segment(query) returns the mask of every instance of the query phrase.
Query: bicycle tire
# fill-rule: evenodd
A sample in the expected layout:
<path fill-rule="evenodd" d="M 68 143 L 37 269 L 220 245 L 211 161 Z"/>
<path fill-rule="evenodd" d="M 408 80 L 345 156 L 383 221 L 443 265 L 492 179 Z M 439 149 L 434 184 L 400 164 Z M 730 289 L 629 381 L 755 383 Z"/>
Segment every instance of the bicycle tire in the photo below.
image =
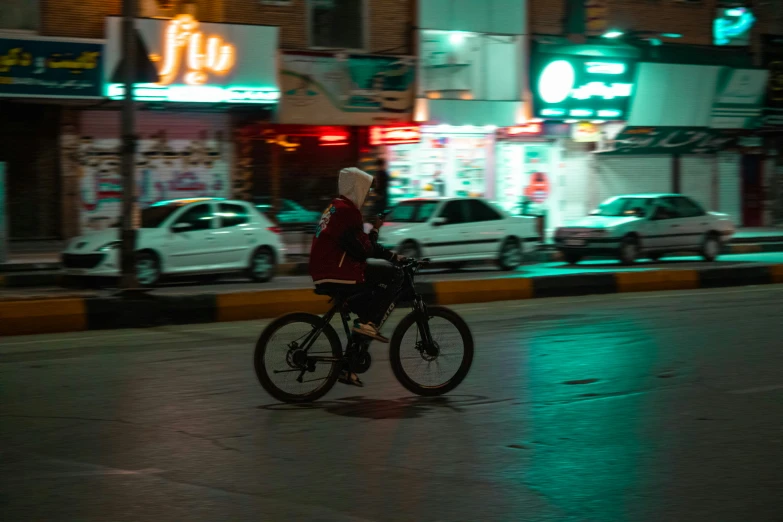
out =
<path fill-rule="evenodd" d="M 403 337 L 410 327 L 416 325 L 416 313 L 412 312 L 402 319 L 394 331 L 390 344 L 390 363 L 394 376 L 402 386 L 412 393 L 422 396 L 438 396 L 449 392 L 456 388 L 467 376 L 472 365 L 474 353 L 474 341 L 468 325 L 456 312 L 448 308 L 440 306 L 429 306 L 428 311 L 428 317 L 439 317 L 448 321 L 456 327 L 462 340 L 464 349 L 464 356 L 459 368 L 453 377 L 441 385 L 437 386 L 426 386 L 419 383 L 409 376 L 403 367 L 400 352 Z"/>
<path fill-rule="evenodd" d="M 279 388 L 268 375 L 264 356 L 266 352 L 268 343 L 276 331 L 287 325 L 295 323 L 306 323 L 314 328 L 322 323 L 322 318 L 316 315 L 305 313 L 291 313 L 276 319 L 264 329 L 257 342 L 254 354 L 254 367 L 256 375 L 261 385 L 269 395 L 282 402 L 293 403 L 313 402 L 319 399 L 329 392 L 336 382 L 339 374 L 339 363 L 331 363 L 331 368 L 324 384 L 310 393 L 302 394 L 291 394 Z M 325 335 L 329 342 L 334 357 L 342 357 L 342 346 L 338 335 L 331 325 L 326 325 L 321 335 Z"/>

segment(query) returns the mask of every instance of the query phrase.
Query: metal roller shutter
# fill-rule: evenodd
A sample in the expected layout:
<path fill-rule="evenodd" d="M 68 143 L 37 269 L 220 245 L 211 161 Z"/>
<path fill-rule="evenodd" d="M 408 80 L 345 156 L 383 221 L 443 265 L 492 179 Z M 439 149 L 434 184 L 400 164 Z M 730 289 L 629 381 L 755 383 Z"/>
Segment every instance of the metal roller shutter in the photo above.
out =
<path fill-rule="evenodd" d="M 682 194 L 690 197 L 698 202 L 706 209 L 712 210 L 712 180 L 714 164 L 715 160 L 713 156 L 695 155 L 681 156 L 680 170 L 681 174 L 681 190 Z"/>
<path fill-rule="evenodd" d="M 719 153 L 718 158 L 719 180 L 719 199 L 720 205 L 716 210 L 730 215 L 736 225 L 741 225 L 742 213 L 740 178 L 740 155 L 733 153 Z"/>
<path fill-rule="evenodd" d="M 603 201 L 610 197 L 626 194 L 671 192 L 671 157 L 666 155 L 632 156 L 614 157 L 597 154 L 597 176 L 596 184 L 598 200 Z"/>
<path fill-rule="evenodd" d="M 553 222 L 547 224 L 548 228 L 559 226 L 568 220 L 582 218 L 589 212 L 589 196 L 588 192 L 592 155 L 587 149 L 585 144 L 575 143 L 570 140 L 563 140 L 559 168 L 559 186 L 556 191 L 559 203 L 558 223 Z"/>
<path fill-rule="evenodd" d="M 157 201 L 172 199 L 206 196 L 228 197 L 230 193 L 233 149 L 229 114 L 208 114 L 141 111 L 137 113 L 137 133 L 139 137 L 136 167 L 139 205 L 143 208 Z M 81 208 L 81 232 L 108 228 L 119 218 L 121 208 L 122 186 L 120 174 L 120 113 L 116 111 L 82 111 L 80 124 Z"/>

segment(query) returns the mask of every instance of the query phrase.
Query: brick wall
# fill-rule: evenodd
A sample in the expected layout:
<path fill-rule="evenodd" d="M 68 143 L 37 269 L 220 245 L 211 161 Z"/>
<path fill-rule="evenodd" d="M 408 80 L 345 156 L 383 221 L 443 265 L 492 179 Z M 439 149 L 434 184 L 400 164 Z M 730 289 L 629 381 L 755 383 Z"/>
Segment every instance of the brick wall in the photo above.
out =
<path fill-rule="evenodd" d="M 104 38 L 105 16 L 121 15 L 122 5 L 121 0 L 41 0 L 41 34 L 47 36 L 75 37 L 88 38 Z M 223 16 L 223 0 L 198 0 L 197 16 L 201 21 L 212 22 L 220 22 Z"/>
<path fill-rule="evenodd" d="M 284 49 L 308 49 L 306 0 L 292 0 L 286 5 L 264 5 L 258 0 L 224 0 L 223 16 L 226 22 L 237 23 L 273 25 L 281 28 L 280 47 Z M 408 30 L 412 20 L 411 16 L 414 0 L 366 0 L 369 10 L 369 27 L 370 53 L 409 54 L 409 34 Z"/>

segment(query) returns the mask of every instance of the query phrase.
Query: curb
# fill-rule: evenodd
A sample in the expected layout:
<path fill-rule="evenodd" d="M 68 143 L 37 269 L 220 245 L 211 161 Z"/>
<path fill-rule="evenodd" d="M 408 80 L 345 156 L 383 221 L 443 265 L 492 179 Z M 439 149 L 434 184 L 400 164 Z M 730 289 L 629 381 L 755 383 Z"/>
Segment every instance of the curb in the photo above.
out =
<path fill-rule="evenodd" d="M 132 299 L 112 297 L 70 297 L 0 301 L 0 336 L 66 332 L 249 320 L 271 318 L 295 311 L 322 313 L 329 309 L 328 298 L 316 295 L 309 289 L 265 290 L 245 292 L 180 296 L 162 296 L 146 295 Z M 663 270 L 632 272 L 582 274 L 528 278 L 514 277 L 497 279 L 448 281 L 420 284 L 419 289 L 428 303 L 446 305 L 567 296 L 708 288 L 770 284 L 783 284 L 783 264 L 761 266 L 715 268 L 696 270 Z"/>

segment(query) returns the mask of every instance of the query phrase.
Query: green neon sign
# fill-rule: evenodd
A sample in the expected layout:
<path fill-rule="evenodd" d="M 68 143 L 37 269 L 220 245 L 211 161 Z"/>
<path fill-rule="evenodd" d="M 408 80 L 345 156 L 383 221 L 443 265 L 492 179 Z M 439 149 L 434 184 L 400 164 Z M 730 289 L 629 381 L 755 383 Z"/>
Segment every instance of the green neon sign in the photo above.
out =
<path fill-rule="evenodd" d="M 533 80 L 534 110 L 536 117 L 554 119 L 584 118 L 588 119 L 611 120 L 625 119 L 634 90 L 635 72 L 635 63 L 615 58 L 603 58 L 588 56 L 560 55 L 540 53 L 534 58 L 532 76 Z"/>
<path fill-rule="evenodd" d="M 268 104 L 277 103 L 281 93 L 275 88 L 267 88 L 236 86 L 180 85 L 136 84 L 134 88 L 134 99 L 141 101 L 180 102 L 214 103 L 251 104 Z M 125 90 L 123 84 L 107 84 L 106 93 L 107 97 L 117 100 L 123 99 Z"/>

